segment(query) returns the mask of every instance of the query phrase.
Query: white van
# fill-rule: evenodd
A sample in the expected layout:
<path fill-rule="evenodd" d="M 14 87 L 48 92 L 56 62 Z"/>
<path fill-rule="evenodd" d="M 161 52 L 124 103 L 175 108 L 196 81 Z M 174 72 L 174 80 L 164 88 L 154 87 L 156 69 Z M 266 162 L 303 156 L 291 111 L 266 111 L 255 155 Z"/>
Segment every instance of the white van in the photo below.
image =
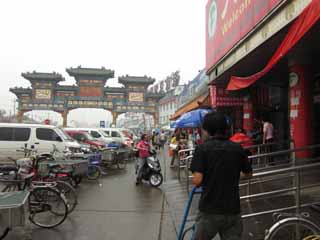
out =
<path fill-rule="evenodd" d="M 124 144 L 129 147 L 133 146 L 133 142 L 132 139 L 130 139 L 129 135 L 126 134 L 126 130 L 122 128 L 101 128 L 100 130 L 104 132 L 104 133 L 108 135 L 116 142 L 118 142 Z"/>
<path fill-rule="evenodd" d="M 93 128 L 64 128 L 67 132 L 68 130 L 72 131 L 73 130 L 86 132 L 88 133 L 94 138 L 100 141 L 107 143 L 113 142 L 114 140 L 107 134 L 99 129 Z"/>
<path fill-rule="evenodd" d="M 23 149 L 26 145 L 29 150 L 32 146 L 38 153 L 49 152 L 53 150 L 55 145 L 57 149 L 61 154 L 64 152 L 77 153 L 81 151 L 81 146 L 77 142 L 72 139 L 61 129 L 57 127 L 48 125 L 28 124 L 6 123 L 0 123 L 0 161 L 8 160 L 8 157 L 15 159 L 22 158 L 25 153 L 17 151 Z"/>

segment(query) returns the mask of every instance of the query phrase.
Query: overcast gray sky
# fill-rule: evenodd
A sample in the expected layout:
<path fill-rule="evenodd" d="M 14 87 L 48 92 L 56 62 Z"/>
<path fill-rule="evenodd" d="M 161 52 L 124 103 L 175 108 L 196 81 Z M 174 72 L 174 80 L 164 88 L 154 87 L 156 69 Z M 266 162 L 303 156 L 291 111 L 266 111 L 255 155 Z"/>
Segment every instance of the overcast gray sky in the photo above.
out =
<path fill-rule="evenodd" d="M 206 0 L 83 0 L 57 0 L 53 1 L 45 0 L 11 0 L 0 2 L 0 57 L 0 79 L 1 83 L 0 94 L 0 107 L 8 110 L 13 109 L 13 94 L 9 93 L 8 88 L 16 86 L 29 86 L 29 82 L 21 77 L 21 72 L 30 71 L 50 72 L 55 71 L 61 73 L 67 80 L 62 84 L 75 84 L 74 80 L 65 73 L 65 68 L 81 66 L 86 67 L 105 67 L 114 70 L 116 77 L 127 74 L 132 75 L 147 75 L 161 80 L 175 70 L 181 70 L 182 82 L 190 81 L 205 64 L 205 6 Z M 84 119 L 89 122 L 93 122 L 105 118 L 105 112 L 96 110 Z M 87 111 L 76 110 L 70 114 L 69 121 L 79 119 Z M 113 86 L 117 83 L 117 79 L 109 80 L 109 85 Z M 39 115 L 47 115 L 48 113 L 35 113 Z"/>

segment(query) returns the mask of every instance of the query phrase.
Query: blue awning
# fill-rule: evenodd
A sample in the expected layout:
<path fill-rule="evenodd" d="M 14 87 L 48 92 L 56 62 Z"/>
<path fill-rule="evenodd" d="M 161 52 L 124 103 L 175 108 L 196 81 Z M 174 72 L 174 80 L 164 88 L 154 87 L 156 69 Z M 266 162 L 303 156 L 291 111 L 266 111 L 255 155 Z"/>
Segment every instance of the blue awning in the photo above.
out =
<path fill-rule="evenodd" d="M 176 122 L 178 121 L 174 121 L 170 123 L 170 128 L 172 129 L 176 128 Z"/>
<path fill-rule="evenodd" d="M 195 110 L 182 114 L 182 116 L 175 121 L 175 128 L 196 128 L 201 127 L 204 117 L 207 113 L 212 112 L 212 109 L 199 109 Z"/>

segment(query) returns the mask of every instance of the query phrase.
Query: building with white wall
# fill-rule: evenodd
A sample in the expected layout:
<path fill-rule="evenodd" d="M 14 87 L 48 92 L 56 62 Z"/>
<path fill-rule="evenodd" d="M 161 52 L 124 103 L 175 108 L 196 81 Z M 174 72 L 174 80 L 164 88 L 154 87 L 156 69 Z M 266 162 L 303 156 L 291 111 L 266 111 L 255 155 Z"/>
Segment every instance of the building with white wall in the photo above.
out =
<path fill-rule="evenodd" d="M 170 124 L 170 119 L 174 114 L 176 111 L 178 107 L 177 98 L 180 94 L 182 91 L 184 87 L 184 85 L 180 85 L 168 91 L 163 98 L 160 99 L 159 104 L 159 123 L 160 127 L 169 126 Z"/>

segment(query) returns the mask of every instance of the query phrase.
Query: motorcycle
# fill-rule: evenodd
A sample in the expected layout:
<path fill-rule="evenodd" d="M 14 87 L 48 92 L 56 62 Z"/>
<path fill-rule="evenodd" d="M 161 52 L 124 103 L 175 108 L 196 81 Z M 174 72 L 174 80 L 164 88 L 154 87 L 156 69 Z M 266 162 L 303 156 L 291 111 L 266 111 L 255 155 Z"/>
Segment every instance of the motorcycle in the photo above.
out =
<path fill-rule="evenodd" d="M 143 167 L 142 168 L 142 172 L 141 179 L 145 181 L 148 181 L 152 187 L 157 187 L 161 185 L 163 181 L 163 176 L 161 172 L 161 168 L 160 163 L 156 156 L 156 151 L 153 150 L 149 152 L 151 154 L 150 155 L 146 160 Z M 136 176 L 138 173 L 138 164 L 136 164 Z"/>

